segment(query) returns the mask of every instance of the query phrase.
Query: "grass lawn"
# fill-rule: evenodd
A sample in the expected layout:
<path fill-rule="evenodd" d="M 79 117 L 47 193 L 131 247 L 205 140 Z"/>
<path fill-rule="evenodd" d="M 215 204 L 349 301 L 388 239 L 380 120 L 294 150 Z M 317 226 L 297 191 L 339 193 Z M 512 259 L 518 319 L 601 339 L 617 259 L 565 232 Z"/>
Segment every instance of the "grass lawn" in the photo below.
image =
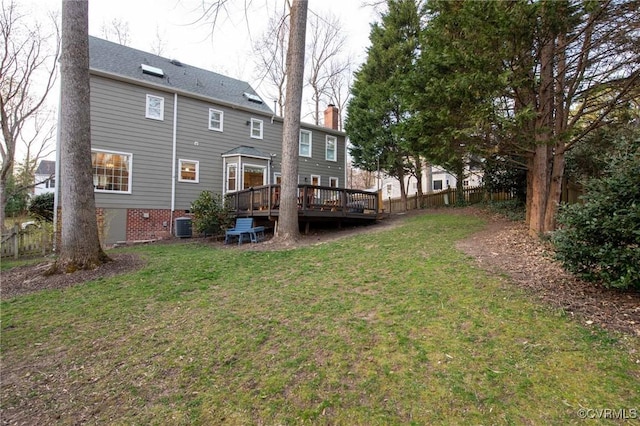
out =
<path fill-rule="evenodd" d="M 581 416 L 600 417 L 610 409 L 609 416 L 640 417 L 640 339 L 587 329 L 558 311 L 541 305 L 499 277 L 484 272 L 454 247 L 455 241 L 484 226 L 479 218 L 447 214 L 419 216 L 392 230 L 352 237 L 317 246 L 278 252 L 219 249 L 196 244 L 152 245 L 134 249 L 148 259 L 148 265 L 138 272 L 59 291 L 48 291 L 4 301 L 1 307 L 2 417 L 35 424 L 75 424 L 85 422 L 107 424 L 342 424 L 346 425 L 429 424 L 583 424 Z"/>

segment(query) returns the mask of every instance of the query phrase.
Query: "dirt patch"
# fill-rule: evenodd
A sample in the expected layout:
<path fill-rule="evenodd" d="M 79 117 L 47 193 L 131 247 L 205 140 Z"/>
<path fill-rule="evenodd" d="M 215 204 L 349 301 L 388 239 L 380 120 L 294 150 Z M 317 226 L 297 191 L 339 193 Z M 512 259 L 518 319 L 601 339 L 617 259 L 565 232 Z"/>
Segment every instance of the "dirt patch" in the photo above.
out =
<path fill-rule="evenodd" d="M 564 271 L 558 263 L 552 259 L 552 249 L 543 242 L 530 236 L 522 223 L 511 222 L 476 208 L 449 210 L 450 214 L 468 214 L 485 217 L 489 223 L 485 229 L 458 243 L 457 247 L 470 256 L 485 270 L 510 276 L 512 282 L 549 305 L 559 308 L 588 325 L 597 325 L 607 329 L 640 336 L 640 292 L 614 290 L 581 281 Z M 136 270 L 144 266 L 144 261 L 134 254 L 118 253 L 112 250 L 109 254 L 113 260 L 94 270 L 48 276 L 43 276 L 42 272 L 48 268 L 48 263 L 18 267 L 2 272 L 2 286 L 0 296 L 4 299 L 45 289 L 65 288 L 99 278 L 112 276 Z M 407 218 L 418 215 L 439 212 L 435 210 L 421 210 L 392 215 L 386 219 L 367 226 L 352 226 L 340 228 L 312 229 L 309 235 L 302 235 L 297 242 L 284 244 L 271 239 L 259 244 L 225 245 L 220 241 L 200 240 L 204 243 L 215 245 L 231 250 L 283 250 L 325 243 L 357 234 L 382 231 L 398 226 Z"/>
<path fill-rule="evenodd" d="M 2 272 L 0 298 L 5 299 L 46 289 L 62 289 L 100 278 L 104 278 L 131 272 L 142 268 L 145 263 L 140 257 L 134 254 L 116 253 L 112 252 L 108 254 L 112 260 L 93 270 L 82 270 L 67 274 L 56 274 L 45 276 L 44 272 L 48 270 L 52 263 L 48 262 L 17 267 Z"/>

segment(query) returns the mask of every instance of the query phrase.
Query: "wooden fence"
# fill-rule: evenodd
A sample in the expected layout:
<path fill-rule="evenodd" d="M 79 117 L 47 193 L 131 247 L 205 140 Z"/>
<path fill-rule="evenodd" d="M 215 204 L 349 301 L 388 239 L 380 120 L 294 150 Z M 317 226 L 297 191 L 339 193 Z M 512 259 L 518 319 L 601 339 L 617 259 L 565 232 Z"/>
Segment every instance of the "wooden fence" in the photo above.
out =
<path fill-rule="evenodd" d="M 49 226 L 35 227 L 29 227 L 23 230 L 19 225 L 15 226 L 2 235 L 0 247 L 0 257 L 5 258 L 12 257 L 16 259 L 20 257 L 29 256 L 43 256 L 51 252 L 53 247 L 53 233 Z"/>
<path fill-rule="evenodd" d="M 407 202 L 406 209 L 403 201 L 399 198 L 383 200 L 384 212 L 395 212 L 423 208 L 435 208 L 453 206 L 457 205 L 457 193 L 454 187 L 445 190 L 437 192 L 425 194 L 421 198 L 416 195 L 407 198 Z M 485 190 L 484 187 L 471 187 L 463 189 L 464 204 L 473 204 L 485 201 L 505 201 L 514 198 L 513 194 L 504 192 L 496 193 L 492 193 Z"/>

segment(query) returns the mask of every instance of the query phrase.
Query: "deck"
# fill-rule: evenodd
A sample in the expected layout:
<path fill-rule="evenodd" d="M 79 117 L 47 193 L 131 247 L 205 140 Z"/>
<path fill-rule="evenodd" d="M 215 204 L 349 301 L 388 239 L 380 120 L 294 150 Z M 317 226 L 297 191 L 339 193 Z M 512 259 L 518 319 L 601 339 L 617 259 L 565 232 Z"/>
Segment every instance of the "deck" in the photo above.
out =
<path fill-rule="evenodd" d="M 373 192 L 342 188 L 307 185 L 298 185 L 298 203 L 299 221 L 306 224 L 307 231 L 310 222 L 333 221 L 339 224 L 347 221 L 356 222 L 374 221 L 379 219 L 379 197 L 377 192 Z M 238 217 L 251 217 L 276 222 L 279 215 L 280 191 L 280 185 L 264 185 L 226 194 L 226 200 L 233 213 Z"/>

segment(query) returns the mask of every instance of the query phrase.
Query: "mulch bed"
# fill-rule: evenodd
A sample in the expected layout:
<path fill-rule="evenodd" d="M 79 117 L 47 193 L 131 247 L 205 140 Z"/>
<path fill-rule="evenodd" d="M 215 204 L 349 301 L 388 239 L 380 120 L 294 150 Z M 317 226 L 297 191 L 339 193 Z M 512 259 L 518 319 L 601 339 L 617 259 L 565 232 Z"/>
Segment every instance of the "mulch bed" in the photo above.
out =
<path fill-rule="evenodd" d="M 68 274 L 63 273 L 48 275 L 43 275 L 51 266 L 53 262 L 47 262 L 17 267 L 1 272 L 1 284 L 0 298 L 5 299 L 46 289 L 62 289 L 100 278 L 105 278 L 134 271 L 143 267 L 145 263 L 140 257 L 135 254 L 115 253 L 108 253 L 112 260 L 93 270 L 81 270 Z"/>
<path fill-rule="evenodd" d="M 493 272 L 507 274 L 514 283 L 550 306 L 561 309 L 587 326 L 597 325 L 605 329 L 640 336 L 640 292 L 605 288 L 601 285 L 586 282 L 577 278 L 564 270 L 558 261 L 554 260 L 552 248 L 540 240 L 531 236 L 523 223 L 511 222 L 494 218 L 486 229 L 457 244 L 458 248 L 475 259 L 482 268 Z"/>

